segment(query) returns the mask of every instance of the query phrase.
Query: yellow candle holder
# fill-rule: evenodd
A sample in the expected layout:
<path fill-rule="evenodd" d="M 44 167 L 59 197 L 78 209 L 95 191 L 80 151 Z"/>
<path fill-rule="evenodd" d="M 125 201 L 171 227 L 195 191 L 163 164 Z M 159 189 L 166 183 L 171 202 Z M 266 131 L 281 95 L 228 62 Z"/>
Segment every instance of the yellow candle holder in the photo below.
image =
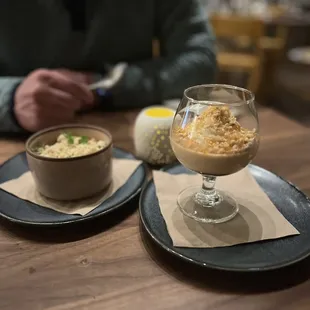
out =
<path fill-rule="evenodd" d="M 153 165 L 162 165 L 174 162 L 176 159 L 170 144 L 170 128 L 174 118 L 175 110 L 161 106 L 151 106 L 142 110 L 137 117 L 134 128 L 134 143 L 137 157 Z"/>

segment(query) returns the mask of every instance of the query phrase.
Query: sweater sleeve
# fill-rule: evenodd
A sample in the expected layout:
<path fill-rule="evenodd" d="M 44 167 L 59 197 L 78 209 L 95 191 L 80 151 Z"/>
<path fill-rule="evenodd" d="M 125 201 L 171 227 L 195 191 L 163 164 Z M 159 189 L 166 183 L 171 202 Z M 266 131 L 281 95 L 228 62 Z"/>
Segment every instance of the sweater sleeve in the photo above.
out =
<path fill-rule="evenodd" d="M 216 58 L 214 42 L 214 37 L 206 15 L 203 10 L 199 0 L 159 0 L 155 1 L 156 7 L 155 36 L 159 39 L 161 50 L 161 56 L 155 59 L 151 59 L 134 63 L 130 63 L 119 83 L 112 90 L 113 102 L 116 107 L 141 107 L 160 102 L 167 99 L 180 98 L 184 90 L 188 87 L 197 84 L 209 83 L 213 82 L 216 71 Z"/>
<path fill-rule="evenodd" d="M 0 77 L 0 132 L 23 133 L 24 131 L 18 124 L 14 116 L 13 109 L 13 100 L 15 91 L 17 87 L 23 79 L 22 77 Z"/>

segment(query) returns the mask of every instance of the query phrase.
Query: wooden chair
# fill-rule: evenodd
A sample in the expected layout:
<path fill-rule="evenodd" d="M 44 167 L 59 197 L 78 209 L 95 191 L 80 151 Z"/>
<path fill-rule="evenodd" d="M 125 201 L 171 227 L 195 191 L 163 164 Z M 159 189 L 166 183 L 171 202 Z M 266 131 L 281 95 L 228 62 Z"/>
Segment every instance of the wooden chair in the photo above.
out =
<path fill-rule="evenodd" d="M 277 22 L 277 18 L 279 18 L 286 13 L 286 10 L 282 7 L 278 5 L 276 6 L 272 5 L 268 7 L 268 14 L 271 20 L 275 21 L 271 24 L 269 24 L 269 28 L 276 30 L 273 35 L 269 36 L 265 36 L 261 38 L 260 42 L 264 55 L 264 64 L 263 69 L 264 75 L 259 92 L 259 96 L 262 102 L 269 104 L 273 102 L 275 86 L 275 76 L 280 64 L 286 57 L 285 53 L 285 49 L 288 35 L 288 27 Z"/>
<path fill-rule="evenodd" d="M 157 58 L 160 57 L 160 43 L 158 39 L 154 38 L 152 42 L 152 56 L 153 58 Z"/>
<path fill-rule="evenodd" d="M 221 16 L 215 15 L 210 18 L 216 35 L 218 39 L 225 38 L 231 39 L 246 38 L 250 39 L 254 48 L 254 53 L 242 52 L 219 51 L 217 57 L 218 64 L 221 71 L 226 72 L 242 72 L 247 73 L 249 77 L 246 87 L 255 93 L 259 86 L 262 72 L 261 72 L 263 57 L 262 50 L 260 44 L 260 40 L 264 33 L 264 24 L 260 19 L 256 19 L 252 17 L 237 16 L 233 15 L 227 16 Z"/>
<path fill-rule="evenodd" d="M 259 91 L 259 96 L 262 102 L 266 104 L 271 104 L 274 95 L 275 83 L 275 75 L 281 63 L 285 57 L 285 48 L 287 39 L 287 28 L 282 26 L 277 26 L 276 29 L 275 36 L 266 36 L 262 37 L 260 42 L 261 48 L 264 54 L 264 61 L 263 66 L 264 78 L 261 83 Z"/>

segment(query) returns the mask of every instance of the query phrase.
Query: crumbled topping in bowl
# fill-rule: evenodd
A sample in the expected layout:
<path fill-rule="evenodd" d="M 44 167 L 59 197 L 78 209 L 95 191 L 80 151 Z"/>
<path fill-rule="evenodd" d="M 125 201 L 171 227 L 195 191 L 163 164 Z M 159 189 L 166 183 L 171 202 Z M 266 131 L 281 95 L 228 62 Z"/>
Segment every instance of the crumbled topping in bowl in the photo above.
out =
<path fill-rule="evenodd" d="M 70 158 L 83 156 L 91 154 L 96 152 L 106 147 L 109 141 L 101 140 L 97 140 L 93 138 L 90 138 L 86 136 L 74 136 L 69 133 L 62 133 L 57 137 L 57 141 L 51 145 L 45 145 L 37 149 L 37 153 L 42 156 L 46 157 L 55 158 Z"/>

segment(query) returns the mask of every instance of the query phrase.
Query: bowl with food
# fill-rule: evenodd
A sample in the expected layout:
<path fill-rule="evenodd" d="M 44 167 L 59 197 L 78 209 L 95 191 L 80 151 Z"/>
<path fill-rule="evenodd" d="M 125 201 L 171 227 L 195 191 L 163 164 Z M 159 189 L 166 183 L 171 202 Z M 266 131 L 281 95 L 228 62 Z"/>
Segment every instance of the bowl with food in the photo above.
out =
<path fill-rule="evenodd" d="M 29 169 L 32 173 L 38 191 L 44 196 L 52 199 L 65 201 L 82 199 L 93 196 L 108 188 L 112 181 L 112 136 L 108 131 L 100 127 L 90 125 L 78 124 L 72 125 L 64 125 L 52 127 L 38 132 L 32 135 L 26 142 L 26 152 Z"/>

